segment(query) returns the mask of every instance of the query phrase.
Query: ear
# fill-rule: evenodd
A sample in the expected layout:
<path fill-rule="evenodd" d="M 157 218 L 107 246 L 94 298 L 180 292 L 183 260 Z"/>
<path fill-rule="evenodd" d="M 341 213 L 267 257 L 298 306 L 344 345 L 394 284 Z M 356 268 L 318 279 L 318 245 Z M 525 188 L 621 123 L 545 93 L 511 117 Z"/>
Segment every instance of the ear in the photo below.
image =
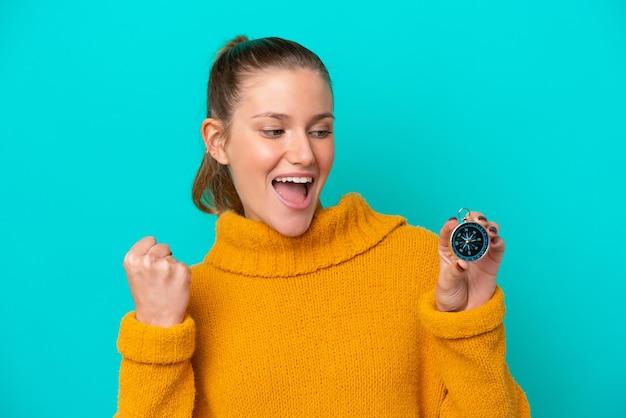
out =
<path fill-rule="evenodd" d="M 221 121 L 213 118 L 207 118 L 202 122 L 201 131 L 207 154 L 211 155 L 216 161 L 223 165 L 227 165 L 229 162 L 227 155 L 225 151 L 226 139 L 223 125 Z"/>

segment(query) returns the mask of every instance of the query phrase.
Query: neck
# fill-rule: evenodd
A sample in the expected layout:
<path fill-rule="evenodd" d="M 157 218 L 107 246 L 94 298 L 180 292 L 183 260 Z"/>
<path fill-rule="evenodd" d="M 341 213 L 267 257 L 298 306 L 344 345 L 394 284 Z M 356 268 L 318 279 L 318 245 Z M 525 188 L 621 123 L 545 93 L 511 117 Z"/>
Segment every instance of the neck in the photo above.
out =
<path fill-rule="evenodd" d="M 386 237 L 393 230 L 406 222 L 403 218 L 378 214 L 372 210 L 358 194 L 348 194 L 342 198 L 338 205 L 325 209 L 320 208 L 316 213 L 308 230 L 302 235 L 295 237 L 285 237 L 261 222 L 246 219 L 232 212 L 223 213 L 219 218 L 216 227 L 216 242 L 204 261 L 221 269 L 248 276 L 265 277 L 285 277 L 307 273 L 340 263 L 366 251 Z"/>

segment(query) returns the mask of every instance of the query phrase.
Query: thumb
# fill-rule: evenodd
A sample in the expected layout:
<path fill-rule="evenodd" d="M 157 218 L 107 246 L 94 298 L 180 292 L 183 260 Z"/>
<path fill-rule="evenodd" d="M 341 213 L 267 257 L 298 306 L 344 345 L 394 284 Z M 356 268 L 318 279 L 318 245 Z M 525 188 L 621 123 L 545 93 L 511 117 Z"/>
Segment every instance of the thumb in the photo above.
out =
<path fill-rule="evenodd" d="M 459 223 L 456 217 L 452 217 L 443 225 L 440 231 L 439 236 L 439 248 L 448 248 L 451 235 L 453 230 Z"/>
<path fill-rule="evenodd" d="M 466 274 L 467 262 L 460 260 L 453 260 L 450 265 L 441 266 L 442 269 L 438 280 L 435 295 L 436 302 L 438 310 L 443 311 L 457 311 L 467 304 L 468 290 L 466 280 Z"/>
<path fill-rule="evenodd" d="M 445 260 L 448 265 L 444 266 L 441 266 L 443 274 L 440 275 L 439 282 L 440 287 L 444 290 L 450 290 L 458 287 L 460 283 L 466 279 L 466 271 L 468 267 L 468 262 L 454 258 L 453 260 Z"/>

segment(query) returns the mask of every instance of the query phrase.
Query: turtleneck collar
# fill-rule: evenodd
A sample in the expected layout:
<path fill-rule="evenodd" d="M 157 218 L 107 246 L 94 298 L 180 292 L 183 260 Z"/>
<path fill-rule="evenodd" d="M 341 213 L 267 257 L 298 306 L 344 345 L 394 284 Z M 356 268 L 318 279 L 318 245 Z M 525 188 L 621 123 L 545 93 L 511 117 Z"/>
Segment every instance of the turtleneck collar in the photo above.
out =
<path fill-rule="evenodd" d="M 360 195 L 353 193 L 343 196 L 338 205 L 317 211 L 308 230 L 299 237 L 285 237 L 261 222 L 250 220 L 231 212 L 227 212 L 220 215 L 216 224 L 216 239 L 213 247 L 205 258 L 205 262 L 225 271 L 247 276 L 266 277 L 288 277 L 308 273 L 344 262 L 366 251 L 376 245 L 395 229 L 406 222 L 403 217 L 378 214 L 371 209 Z"/>

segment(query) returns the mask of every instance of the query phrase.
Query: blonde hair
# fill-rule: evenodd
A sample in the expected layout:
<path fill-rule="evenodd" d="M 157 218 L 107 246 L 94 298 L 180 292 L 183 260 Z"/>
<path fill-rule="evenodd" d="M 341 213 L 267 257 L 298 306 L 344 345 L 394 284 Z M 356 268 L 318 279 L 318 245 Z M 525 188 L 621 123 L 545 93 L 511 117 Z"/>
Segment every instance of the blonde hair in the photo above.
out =
<path fill-rule="evenodd" d="M 242 83 L 245 77 L 267 69 L 308 69 L 318 72 L 322 78 L 331 84 L 329 73 L 320 58 L 314 53 L 296 42 L 274 37 L 250 40 L 245 36 L 237 36 L 219 50 L 210 72 L 207 91 L 207 117 L 220 120 L 224 128 L 224 135 L 227 136 L 234 110 L 240 98 Z M 239 197 L 227 166 L 222 165 L 207 153 L 203 158 L 194 180 L 192 188 L 192 198 L 195 205 L 203 212 L 217 214 L 231 210 L 243 216 L 243 206 Z"/>

